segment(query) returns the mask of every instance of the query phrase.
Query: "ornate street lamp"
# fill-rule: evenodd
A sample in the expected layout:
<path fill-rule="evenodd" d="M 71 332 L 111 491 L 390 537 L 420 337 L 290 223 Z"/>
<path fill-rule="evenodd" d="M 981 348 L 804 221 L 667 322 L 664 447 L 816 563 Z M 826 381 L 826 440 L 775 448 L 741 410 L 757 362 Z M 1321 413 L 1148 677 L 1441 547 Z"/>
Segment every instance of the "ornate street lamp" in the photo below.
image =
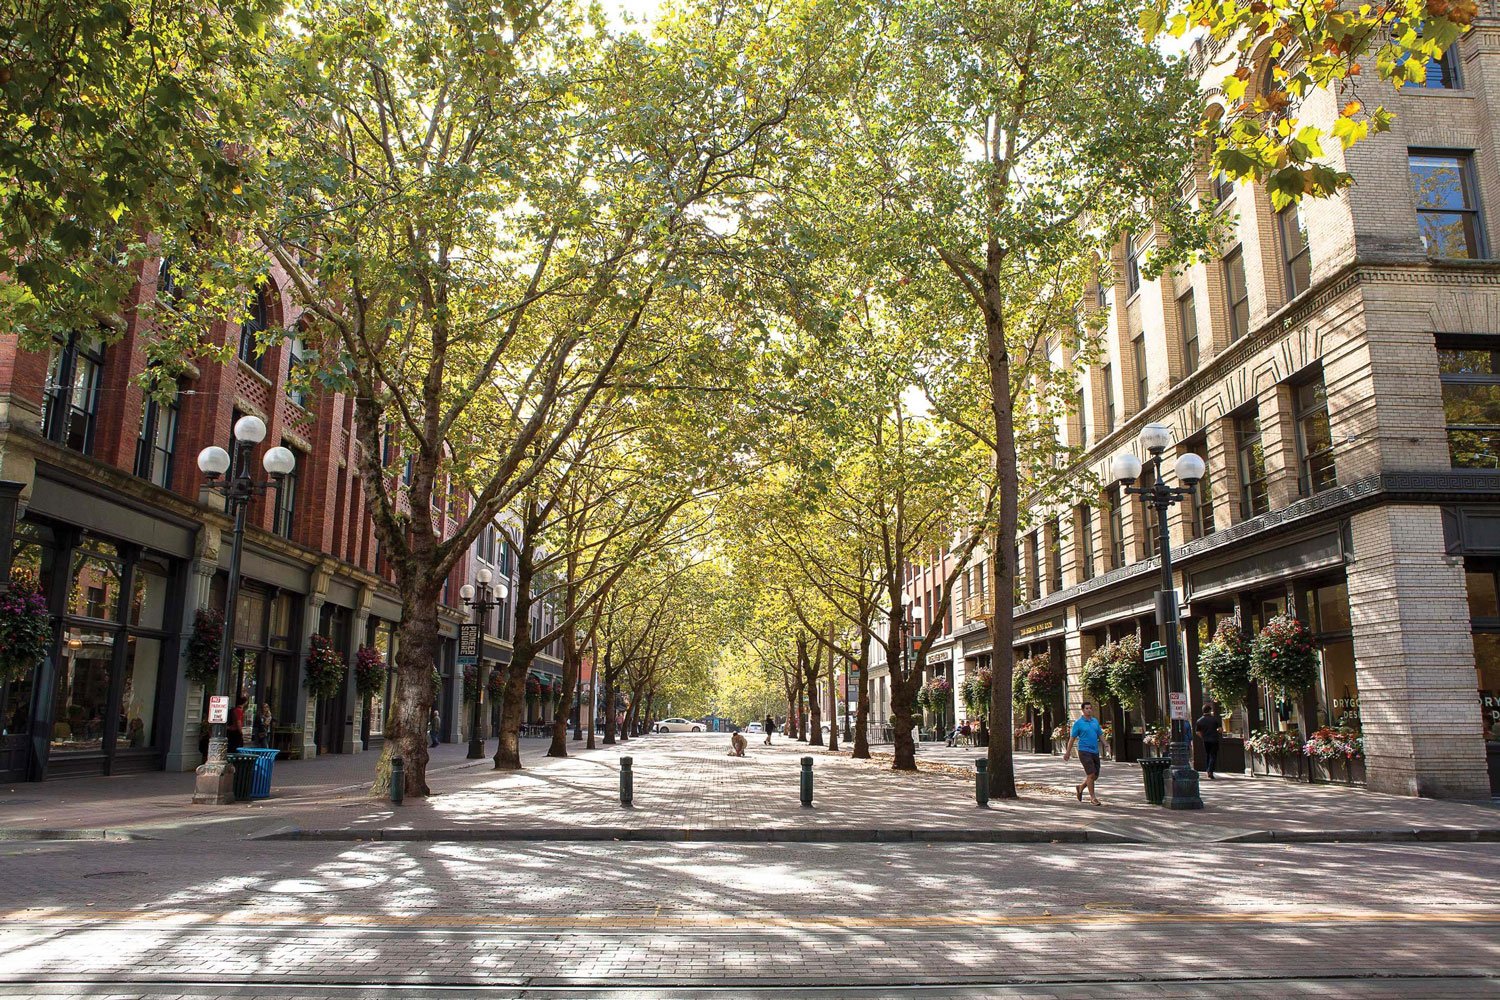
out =
<path fill-rule="evenodd" d="M 1171 431 L 1166 425 L 1151 423 L 1142 429 L 1138 440 L 1151 457 L 1153 480 L 1148 486 L 1131 485 L 1142 475 L 1143 463 L 1134 453 L 1120 453 L 1111 460 L 1111 476 L 1128 494 L 1137 495 L 1156 511 L 1161 560 L 1161 587 L 1157 602 L 1157 618 L 1165 634 L 1169 681 L 1184 693 L 1188 690 L 1186 671 L 1180 649 L 1178 611 L 1173 577 L 1167 513 L 1172 506 L 1192 496 L 1206 469 L 1204 459 L 1190 452 L 1177 457 L 1175 464 L 1176 477 L 1183 486 L 1171 488 L 1164 483 L 1162 472 L 1163 453 L 1171 443 Z M 1198 776 L 1191 763 L 1191 729 L 1189 720 L 1172 719 L 1173 736 L 1170 753 L 1172 764 L 1168 778 L 1164 806 L 1175 809 L 1202 809 Z"/>
<path fill-rule="evenodd" d="M 489 612 L 508 597 L 508 589 L 504 581 L 492 589 L 492 572 L 487 568 L 480 568 L 475 575 L 476 584 L 464 584 L 459 591 L 465 605 L 472 609 L 474 622 L 479 625 L 480 644 L 482 653 L 483 635 Z M 475 662 L 476 687 L 472 710 L 471 729 L 467 759 L 480 759 L 485 756 L 481 731 L 481 708 L 487 680 L 481 669 L 484 658 L 481 654 Z"/>
<path fill-rule="evenodd" d="M 275 489 L 279 498 L 283 481 L 295 468 L 296 460 L 292 450 L 279 446 L 268 449 L 262 459 L 262 466 L 270 479 L 256 482 L 251 476 L 250 453 L 267 435 L 266 425 L 259 417 L 248 415 L 238 419 L 233 428 L 233 457 L 223 448 L 212 446 L 200 450 L 197 461 L 207 489 L 219 492 L 225 499 L 227 512 L 233 515 L 233 532 L 217 690 L 221 696 L 229 696 L 243 540 L 247 508 L 254 497 Z M 201 804 L 225 804 L 233 801 L 233 773 L 225 758 L 227 743 L 225 722 L 216 722 L 212 724 L 208 761 L 198 768 L 193 802 Z"/>

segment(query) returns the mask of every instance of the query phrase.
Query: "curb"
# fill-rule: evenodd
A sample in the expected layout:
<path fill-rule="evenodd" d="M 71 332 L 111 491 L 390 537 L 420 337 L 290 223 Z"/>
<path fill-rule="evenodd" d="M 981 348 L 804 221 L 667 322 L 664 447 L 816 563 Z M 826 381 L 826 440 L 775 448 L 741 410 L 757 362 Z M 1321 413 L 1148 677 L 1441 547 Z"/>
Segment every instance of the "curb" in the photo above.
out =
<path fill-rule="evenodd" d="M 149 841 L 157 838 L 131 831 L 99 829 L 65 829 L 61 830 L 29 829 L 0 829 L 0 842 L 73 841 Z"/>
<path fill-rule="evenodd" d="M 974 843 L 997 844 L 1134 844 L 1142 841 L 1116 833 L 1076 829 L 1054 830 L 1020 829 L 977 830 L 971 829 L 798 828 L 742 828 L 704 829 L 660 827 L 632 828 L 597 827 L 593 828 L 432 829 L 428 830 L 384 829 L 359 830 L 282 828 L 247 838 L 253 840 L 463 842 L 708 842 L 731 843 Z"/>
<path fill-rule="evenodd" d="M 1473 829 L 1415 828 L 1411 829 L 1324 831 L 1257 831 L 1220 838 L 1214 842 L 1221 843 L 1395 843 L 1419 842 L 1444 843 L 1500 842 L 1500 828 Z"/>

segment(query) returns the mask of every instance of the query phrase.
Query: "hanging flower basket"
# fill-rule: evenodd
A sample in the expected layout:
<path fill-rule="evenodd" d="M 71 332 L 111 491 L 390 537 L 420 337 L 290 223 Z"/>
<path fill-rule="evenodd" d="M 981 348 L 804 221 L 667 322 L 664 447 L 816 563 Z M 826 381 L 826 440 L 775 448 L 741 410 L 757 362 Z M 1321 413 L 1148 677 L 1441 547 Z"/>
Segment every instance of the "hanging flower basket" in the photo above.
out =
<path fill-rule="evenodd" d="M 1032 658 L 1028 661 L 1027 690 L 1031 705 L 1044 711 L 1062 696 L 1065 679 L 1063 671 L 1060 666 L 1052 663 L 1050 656 L 1044 654 Z"/>
<path fill-rule="evenodd" d="M 918 692 L 918 705 L 931 712 L 941 712 L 945 710 L 952 691 L 952 686 L 946 676 L 938 675 L 928 680 Z"/>
<path fill-rule="evenodd" d="M 1085 662 L 1080 674 L 1080 684 L 1083 696 L 1097 707 L 1111 700 L 1112 696 L 1110 685 L 1110 665 L 1113 654 L 1113 643 L 1107 643 L 1094 651 Z"/>
<path fill-rule="evenodd" d="M 963 693 L 965 705 L 971 715 L 980 716 L 987 716 L 990 703 L 993 674 L 989 667 L 980 667 L 966 677 L 963 687 Z"/>
<path fill-rule="evenodd" d="M 224 636 L 224 617 L 221 611 L 210 608 L 199 608 L 195 613 L 193 629 L 185 650 L 185 675 L 190 682 L 205 686 L 212 684 L 218 674 Z"/>
<path fill-rule="evenodd" d="M 528 675 L 525 684 L 525 698 L 528 703 L 535 704 L 542 698 L 542 686 L 539 680 L 535 676 Z"/>
<path fill-rule="evenodd" d="M 342 687 L 347 671 L 344 656 L 327 636 L 314 635 L 309 638 L 305 684 L 310 693 L 319 698 L 331 697 Z"/>
<path fill-rule="evenodd" d="M 379 651 L 371 646 L 361 646 L 356 652 L 355 675 L 357 693 L 361 699 L 370 698 L 383 692 L 386 684 L 387 670 L 385 663 Z"/>
<path fill-rule="evenodd" d="M 1012 692 L 1013 708 L 1023 708 L 1031 704 L 1031 694 L 1029 685 L 1030 663 L 1030 658 L 1022 658 L 1015 661 L 1012 673 Z"/>
<path fill-rule="evenodd" d="M 1127 635 L 1112 645 L 1113 653 L 1109 665 L 1109 688 L 1114 700 L 1124 709 L 1133 710 L 1139 707 L 1150 682 L 1151 672 L 1143 661 L 1139 639 L 1133 635 Z"/>
<path fill-rule="evenodd" d="M 40 592 L 37 582 L 29 576 L 17 576 L 4 596 L 0 598 L 0 682 L 24 677 L 48 654 L 52 637 L 51 619 L 45 598 Z"/>
<path fill-rule="evenodd" d="M 1318 656 L 1310 631 L 1299 619 L 1290 615 L 1278 615 L 1268 620 L 1256 637 L 1250 652 L 1250 672 L 1252 677 L 1272 690 L 1289 697 L 1299 694 L 1311 686 L 1317 678 Z"/>
<path fill-rule="evenodd" d="M 503 694 L 506 681 L 504 669 L 492 666 L 489 672 L 486 685 L 487 692 L 490 697 L 496 699 L 500 698 Z"/>
<path fill-rule="evenodd" d="M 1251 680 L 1250 659 L 1250 645 L 1243 630 L 1232 620 L 1225 620 L 1219 624 L 1211 641 L 1200 649 L 1198 664 L 1199 675 L 1203 685 L 1212 699 L 1220 704 L 1221 710 L 1243 705 L 1246 701 Z"/>
<path fill-rule="evenodd" d="M 442 675 L 438 668 L 434 665 L 431 675 L 431 689 L 435 703 L 441 691 L 442 685 Z"/>
<path fill-rule="evenodd" d="M 479 690 L 478 683 L 478 668 L 476 664 L 468 664 L 463 667 L 463 701 L 472 703 L 477 698 Z"/>

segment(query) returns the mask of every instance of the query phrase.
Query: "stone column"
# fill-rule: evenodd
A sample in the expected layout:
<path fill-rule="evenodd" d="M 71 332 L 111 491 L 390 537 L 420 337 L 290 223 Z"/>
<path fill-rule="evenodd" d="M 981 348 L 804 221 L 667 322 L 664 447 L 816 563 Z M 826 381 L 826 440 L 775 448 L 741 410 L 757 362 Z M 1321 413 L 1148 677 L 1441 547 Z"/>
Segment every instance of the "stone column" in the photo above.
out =
<path fill-rule="evenodd" d="M 300 637 L 302 646 L 296 653 L 299 666 L 298 673 L 298 696 L 296 700 L 298 714 L 294 722 L 301 733 L 301 752 L 303 760 L 317 757 L 316 728 L 317 699 L 305 686 L 308 638 L 316 632 L 325 596 L 321 591 L 309 594 L 304 604 L 301 627 L 294 633 Z"/>
<path fill-rule="evenodd" d="M 1225 418 L 1211 421 L 1206 425 L 1208 476 L 1212 493 L 1213 518 L 1216 530 L 1222 530 L 1240 521 L 1240 481 L 1234 419 Z"/>
<path fill-rule="evenodd" d="M 1083 647 L 1083 639 L 1076 610 L 1070 608 L 1066 611 L 1064 642 L 1064 665 L 1066 676 L 1065 689 L 1065 710 L 1070 718 L 1079 712 L 1083 700 L 1081 674 L 1086 654 Z"/>
<path fill-rule="evenodd" d="M 1280 510 L 1298 500 L 1298 469 L 1293 390 L 1286 383 L 1280 383 L 1260 393 L 1258 402 L 1261 437 L 1267 475 L 1267 491 L 1270 511 Z"/>
<path fill-rule="evenodd" d="M 363 745 L 361 741 L 361 723 L 363 712 L 363 699 L 358 693 L 352 668 L 353 660 L 351 655 L 351 662 L 346 715 L 344 721 L 344 737 L 343 741 L 344 753 L 351 754 L 363 752 Z M 369 616 L 367 590 L 359 601 L 353 620 L 351 644 L 355 652 L 364 644 L 367 633 Z"/>
<path fill-rule="evenodd" d="M 1369 788 L 1383 792 L 1446 798 L 1487 798 L 1490 794 L 1462 561 L 1446 555 L 1439 507 L 1386 506 L 1354 515 L 1352 522 L 1354 560 L 1348 568 L 1348 586 Z"/>

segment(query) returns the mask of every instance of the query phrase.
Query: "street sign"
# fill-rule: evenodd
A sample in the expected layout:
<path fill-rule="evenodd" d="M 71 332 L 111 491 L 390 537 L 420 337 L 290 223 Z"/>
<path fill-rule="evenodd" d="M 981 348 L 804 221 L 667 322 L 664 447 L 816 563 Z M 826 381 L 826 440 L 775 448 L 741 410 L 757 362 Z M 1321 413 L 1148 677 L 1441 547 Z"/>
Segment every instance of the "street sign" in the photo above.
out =
<path fill-rule="evenodd" d="M 1185 692 L 1169 692 L 1170 716 L 1172 720 L 1190 721 L 1188 707 L 1188 699 Z"/>
<path fill-rule="evenodd" d="M 1143 651 L 1143 660 L 1148 663 L 1165 659 L 1167 655 L 1167 649 L 1160 641 L 1154 642 Z"/>
<path fill-rule="evenodd" d="M 478 660 L 480 637 L 480 628 L 478 624 L 460 624 L 459 629 L 458 656 L 457 662 L 460 666 L 475 665 Z"/>
<path fill-rule="evenodd" d="M 209 724 L 224 724 L 228 723 L 229 697 L 216 695 L 209 698 Z"/>

